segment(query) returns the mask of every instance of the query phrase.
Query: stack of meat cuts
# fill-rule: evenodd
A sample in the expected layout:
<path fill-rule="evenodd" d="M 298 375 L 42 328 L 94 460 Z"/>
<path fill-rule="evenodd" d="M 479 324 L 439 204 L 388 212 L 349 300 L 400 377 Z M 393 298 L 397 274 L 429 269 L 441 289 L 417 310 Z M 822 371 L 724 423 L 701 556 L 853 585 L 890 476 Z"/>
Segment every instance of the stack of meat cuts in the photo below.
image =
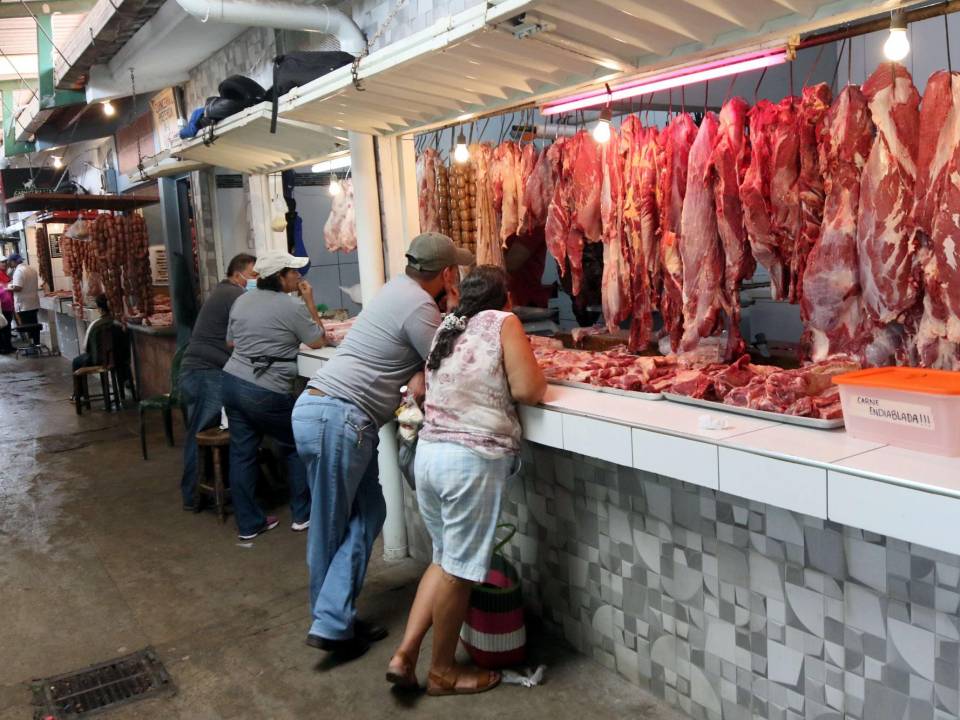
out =
<path fill-rule="evenodd" d="M 357 247 L 356 222 L 355 218 L 353 185 L 350 179 L 340 180 L 341 192 L 334 197 L 330 214 L 324 227 L 324 237 L 327 250 L 331 252 L 343 252 L 347 253 L 355 251 Z"/>

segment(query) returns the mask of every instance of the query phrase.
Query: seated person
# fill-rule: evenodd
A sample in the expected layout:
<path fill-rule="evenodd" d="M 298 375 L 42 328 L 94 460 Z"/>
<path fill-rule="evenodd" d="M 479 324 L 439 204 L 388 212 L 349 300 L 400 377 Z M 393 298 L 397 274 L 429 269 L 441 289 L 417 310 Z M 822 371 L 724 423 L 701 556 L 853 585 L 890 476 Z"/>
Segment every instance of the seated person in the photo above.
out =
<path fill-rule="evenodd" d="M 91 346 L 91 341 L 95 336 L 97 329 L 104 325 L 112 325 L 114 320 L 105 295 L 100 295 L 94 300 L 101 315 L 89 325 L 86 331 L 82 345 L 83 352 L 72 360 L 72 368 L 74 372 L 85 367 L 90 367 L 100 364 L 103 359 L 98 357 L 98 349 Z"/>

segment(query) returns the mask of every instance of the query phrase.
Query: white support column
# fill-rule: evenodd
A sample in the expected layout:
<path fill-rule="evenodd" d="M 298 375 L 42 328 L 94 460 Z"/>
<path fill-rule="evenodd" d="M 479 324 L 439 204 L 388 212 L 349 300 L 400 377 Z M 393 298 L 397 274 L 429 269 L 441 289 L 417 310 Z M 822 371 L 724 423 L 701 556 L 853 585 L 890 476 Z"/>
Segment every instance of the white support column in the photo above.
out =
<path fill-rule="evenodd" d="M 256 255 L 271 249 L 287 250 L 286 233 L 273 231 L 271 224 L 273 213 L 272 202 L 274 194 L 271 190 L 270 176 L 263 174 L 252 174 L 244 177 L 245 185 L 249 200 L 248 209 L 248 218 L 253 240 L 253 251 Z"/>
<path fill-rule="evenodd" d="M 387 273 L 391 277 L 403 271 L 406 265 L 405 252 L 411 239 L 420 233 L 417 189 L 415 149 L 413 136 L 378 139 L 380 167 L 383 186 L 391 190 L 382 199 L 386 251 Z"/>
<path fill-rule="evenodd" d="M 385 282 L 383 244 L 381 228 L 381 195 L 378 189 L 377 161 L 372 135 L 350 132 L 350 141 L 358 258 L 362 300 L 364 304 L 374 297 Z M 387 514 L 383 530 L 384 558 L 388 561 L 404 559 L 409 555 L 404 514 L 402 479 L 398 464 L 397 431 L 396 422 L 391 422 L 381 428 L 378 458 L 381 484 L 386 504 Z M 389 224 L 390 214 L 383 206 Z M 385 184 L 390 181 L 385 177 Z"/>

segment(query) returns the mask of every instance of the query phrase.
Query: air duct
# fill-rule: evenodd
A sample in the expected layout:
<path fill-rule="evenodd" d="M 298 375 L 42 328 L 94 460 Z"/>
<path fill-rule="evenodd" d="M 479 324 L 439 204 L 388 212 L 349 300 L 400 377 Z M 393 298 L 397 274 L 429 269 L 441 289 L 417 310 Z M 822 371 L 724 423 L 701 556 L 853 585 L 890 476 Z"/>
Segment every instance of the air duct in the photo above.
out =
<path fill-rule="evenodd" d="M 362 32 L 350 16 L 341 10 L 323 5 L 309 5 L 286 0 L 176 0 L 187 13 L 205 22 L 209 20 L 240 25 L 266 27 L 278 29 L 297 30 L 333 35 L 338 39 L 342 51 L 358 56 L 362 54 L 366 45 L 366 40 Z"/>

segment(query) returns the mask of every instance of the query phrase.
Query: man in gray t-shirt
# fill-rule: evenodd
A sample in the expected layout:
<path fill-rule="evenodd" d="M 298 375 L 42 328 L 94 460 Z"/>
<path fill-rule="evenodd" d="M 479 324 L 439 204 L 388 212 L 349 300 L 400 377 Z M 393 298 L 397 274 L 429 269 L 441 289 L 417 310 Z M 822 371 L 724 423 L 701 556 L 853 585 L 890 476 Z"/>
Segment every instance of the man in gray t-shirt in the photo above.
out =
<path fill-rule="evenodd" d="M 377 465 L 378 428 L 392 419 L 401 399 L 400 389 L 422 369 L 441 318 L 436 298 L 447 292 L 453 297 L 459 280 L 458 266 L 473 264 L 473 255 L 456 247 L 448 236 L 429 232 L 415 237 L 407 253 L 408 265 L 405 274 L 392 279 L 364 309 L 331 360 L 316 374 L 294 408 L 293 425 L 298 451 L 306 466 L 312 502 L 307 552 L 313 620 L 306 643 L 348 658 L 364 653 L 371 642 L 386 637 L 385 629 L 356 620 L 355 605 L 374 543 L 381 530 L 386 512 Z"/>

